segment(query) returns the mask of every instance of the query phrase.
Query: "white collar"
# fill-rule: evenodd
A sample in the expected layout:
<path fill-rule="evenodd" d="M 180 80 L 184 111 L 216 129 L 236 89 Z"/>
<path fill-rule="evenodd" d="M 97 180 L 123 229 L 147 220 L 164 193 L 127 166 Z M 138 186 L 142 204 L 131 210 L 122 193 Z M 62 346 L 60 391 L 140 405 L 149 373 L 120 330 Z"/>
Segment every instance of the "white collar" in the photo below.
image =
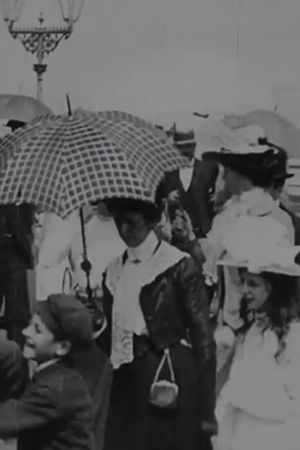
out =
<path fill-rule="evenodd" d="M 148 235 L 146 239 L 138 247 L 134 247 L 128 248 L 128 258 L 132 261 L 138 260 L 141 262 L 143 262 L 149 259 L 153 254 L 158 244 L 158 240 L 156 234 L 152 230 Z"/>
<path fill-rule="evenodd" d="M 55 358 L 50 360 L 49 360 L 38 365 L 35 370 L 35 373 L 37 373 L 43 370 L 59 361 L 59 358 Z"/>

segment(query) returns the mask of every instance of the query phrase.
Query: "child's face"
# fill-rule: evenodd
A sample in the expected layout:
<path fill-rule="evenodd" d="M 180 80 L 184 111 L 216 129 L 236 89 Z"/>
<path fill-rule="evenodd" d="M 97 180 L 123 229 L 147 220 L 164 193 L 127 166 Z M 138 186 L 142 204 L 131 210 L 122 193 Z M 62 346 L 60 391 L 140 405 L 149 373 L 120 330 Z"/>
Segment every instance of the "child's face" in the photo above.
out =
<path fill-rule="evenodd" d="M 41 363 L 56 357 L 59 356 L 59 351 L 58 353 L 60 343 L 56 340 L 54 335 L 44 323 L 41 318 L 38 314 L 34 314 L 28 327 L 23 330 L 23 335 L 26 337 L 23 352 L 24 357 L 28 359 L 32 359 L 40 363 Z"/>
<path fill-rule="evenodd" d="M 263 277 L 258 274 L 251 273 L 245 271 L 241 276 L 242 285 L 241 286 L 241 291 L 247 303 L 247 308 L 253 310 L 257 310 L 261 309 L 270 296 L 272 290 L 271 286 Z"/>

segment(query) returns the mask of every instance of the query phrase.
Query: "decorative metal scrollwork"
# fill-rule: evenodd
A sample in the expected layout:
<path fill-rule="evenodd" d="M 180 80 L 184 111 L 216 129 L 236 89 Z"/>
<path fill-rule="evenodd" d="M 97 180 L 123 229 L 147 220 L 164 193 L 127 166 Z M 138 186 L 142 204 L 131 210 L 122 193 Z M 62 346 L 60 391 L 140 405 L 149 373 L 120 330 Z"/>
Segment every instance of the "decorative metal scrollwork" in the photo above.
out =
<path fill-rule="evenodd" d="M 55 28 L 55 27 L 47 29 L 48 28 L 10 28 L 10 33 L 14 39 L 19 38 L 26 50 L 27 51 L 34 55 L 40 52 L 40 56 L 43 58 L 45 54 L 49 54 L 54 51 L 61 41 L 63 39 L 67 39 L 71 34 L 72 30 L 69 26 L 67 27 Z"/>

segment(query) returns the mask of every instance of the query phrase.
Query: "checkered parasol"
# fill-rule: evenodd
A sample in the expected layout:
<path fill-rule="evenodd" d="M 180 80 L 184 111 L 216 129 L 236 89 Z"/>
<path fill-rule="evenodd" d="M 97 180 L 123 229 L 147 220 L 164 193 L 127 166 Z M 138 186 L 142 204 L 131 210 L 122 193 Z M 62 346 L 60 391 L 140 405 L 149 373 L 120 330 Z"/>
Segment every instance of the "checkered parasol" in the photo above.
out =
<path fill-rule="evenodd" d="M 55 212 L 63 218 L 74 210 L 91 201 L 108 198 L 129 198 L 154 202 L 157 186 L 167 171 L 173 170 L 181 165 L 182 159 L 177 151 L 162 132 L 143 120 L 123 112 L 111 111 L 94 113 L 77 109 L 72 116 L 60 115 L 51 115 L 40 118 L 4 138 L 0 144 L 0 203 L 10 203 L 25 202 L 34 204 Z"/>

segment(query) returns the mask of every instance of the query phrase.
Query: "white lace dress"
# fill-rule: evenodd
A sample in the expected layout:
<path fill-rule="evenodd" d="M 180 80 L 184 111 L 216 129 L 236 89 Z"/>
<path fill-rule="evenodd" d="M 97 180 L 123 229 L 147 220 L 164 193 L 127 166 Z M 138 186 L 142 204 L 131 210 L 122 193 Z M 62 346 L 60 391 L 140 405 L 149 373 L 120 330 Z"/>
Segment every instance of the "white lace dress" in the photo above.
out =
<path fill-rule="evenodd" d="M 243 340 L 238 343 L 229 378 L 221 392 L 216 411 L 219 425 L 218 435 L 214 439 L 214 450 L 300 450 L 300 323 L 296 322 L 291 324 L 285 339 L 285 348 L 280 357 L 280 361 L 275 357 L 278 347 L 278 339 L 274 332 L 269 329 L 264 332 L 255 323 L 250 329 Z"/>

